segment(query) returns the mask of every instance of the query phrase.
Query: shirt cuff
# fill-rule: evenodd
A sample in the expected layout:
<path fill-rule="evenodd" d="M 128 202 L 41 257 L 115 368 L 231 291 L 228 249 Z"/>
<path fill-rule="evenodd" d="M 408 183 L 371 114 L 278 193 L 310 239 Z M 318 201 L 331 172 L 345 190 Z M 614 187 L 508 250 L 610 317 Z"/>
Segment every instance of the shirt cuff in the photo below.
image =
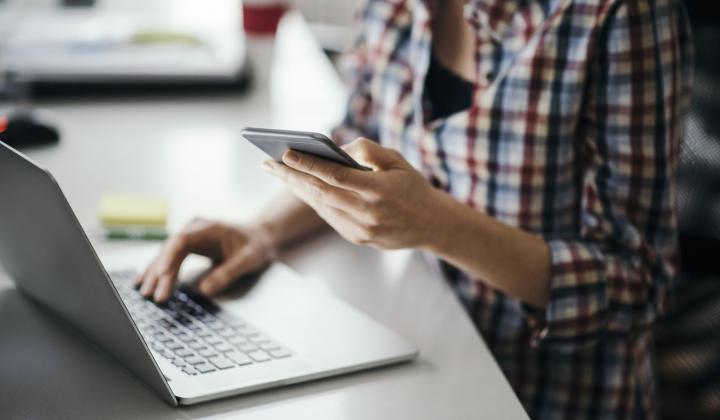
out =
<path fill-rule="evenodd" d="M 531 334 L 531 345 L 535 347 L 548 345 L 561 350 L 571 350 L 581 347 L 588 347 L 594 345 L 605 330 L 607 301 L 607 287 L 604 275 L 604 255 L 597 246 L 576 241 L 552 240 L 548 242 L 551 258 L 550 297 L 546 308 L 539 309 L 523 303 L 523 308 Z"/>

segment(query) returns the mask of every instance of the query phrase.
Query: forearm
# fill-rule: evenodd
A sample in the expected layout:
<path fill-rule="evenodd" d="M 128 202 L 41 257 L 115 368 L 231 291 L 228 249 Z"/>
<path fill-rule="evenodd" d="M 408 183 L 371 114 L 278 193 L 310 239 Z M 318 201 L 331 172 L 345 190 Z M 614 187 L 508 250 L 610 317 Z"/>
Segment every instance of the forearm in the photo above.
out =
<path fill-rule="evenodd" d="M 290 193 L 285 193 L 273 201 L 267 208 L 260 219 L 260 225 L 267 231 L 272 246 L 276 248 L 280 248 L 288 245 L 320 231 L 327 226 L 326 222 L 319 217 L 314 210 Z"/>
<path fill-rule="evenodd" d="M 442 220 L 433 230 L 429 244 L 424 248 L 476 278 L 531 305 L 542 308 L 546 306 L 549 298 L 550 252 L 547 243 L 541 238 L 516 228 L 501 223 L 455 200 L 447 194 L 438 191 L 439 213 L 443 215 Z"/>

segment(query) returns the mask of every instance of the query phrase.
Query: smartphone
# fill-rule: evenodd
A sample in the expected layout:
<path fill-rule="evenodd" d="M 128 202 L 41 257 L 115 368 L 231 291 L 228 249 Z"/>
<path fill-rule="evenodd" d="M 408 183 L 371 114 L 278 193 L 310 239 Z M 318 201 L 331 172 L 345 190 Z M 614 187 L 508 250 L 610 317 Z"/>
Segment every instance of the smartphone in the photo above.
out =
<path fill-rule="evenodd" d="M 249 127 L 242 130 L 241 135 L 276 161 L 280 162 L 284 153 L 288 150 L 292 150 L 312 155 L 351 167 L 355 169 L 370 171 L 372 169 L 361 165 L 358 163 L 331 140 L 322 134 L 310 132 L 292 131 L 256 128 Z"/>

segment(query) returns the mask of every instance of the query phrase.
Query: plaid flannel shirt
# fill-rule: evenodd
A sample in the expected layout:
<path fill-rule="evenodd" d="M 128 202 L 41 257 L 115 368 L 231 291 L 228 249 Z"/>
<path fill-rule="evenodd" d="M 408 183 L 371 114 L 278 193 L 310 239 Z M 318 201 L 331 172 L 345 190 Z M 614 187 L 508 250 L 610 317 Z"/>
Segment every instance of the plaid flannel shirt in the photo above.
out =
<path fill-rule="evenodd" d="M 652 355 L 652 324 L 665 309 L 677 264 L 674 172 L 689 88 L 691 43 L 684 10 L 677 0 L 467 0 L 464 17 L 474 29 L 476 76 L 472 107 L 430 122 L 423 97 L 424 80 L 431 54 L 431 0 L 368 0 L 361 9 L 357 45 L 344 61 L 352 88 L 347 117 L 334 134 L 340 143 L 362 135 L 399 150 L 428 180 L 469 206 L 500 221 L 544 237 L 551 250 L 550 302 L 544 311 L 535 310 L 456 269 L 449 277 L 522 403 L 533 418 L 656 418 L 658 409 Z"/>

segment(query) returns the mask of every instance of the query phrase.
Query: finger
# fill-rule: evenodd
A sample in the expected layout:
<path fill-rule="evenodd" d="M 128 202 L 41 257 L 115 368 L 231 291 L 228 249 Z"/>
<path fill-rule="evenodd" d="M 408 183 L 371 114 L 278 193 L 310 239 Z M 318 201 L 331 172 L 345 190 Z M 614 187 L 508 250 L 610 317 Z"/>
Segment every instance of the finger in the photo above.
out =
<path fill-rule="evenodd" d="M 359 245 L 367 243 L 367 238 L 361 224 L 351 215 L 341 210 L 328 207 L 315 209 L 319 216 L 324 220 L 337 232 L 347 240 L 355 244 Z"/>
<path fill-rule="evenodd" d="M 307 186 L 322 181 L 310 175 L 299 172 L 273 161 L 267 161 L 264 166 L 270 170 L 276 175 L 287 182 L 295 195 L 308 205 L 337 231 L 357 244 L 363 230 L 361 226 L 365 223 L 371 222 L 370 215 L 366 210 L 367 204 L 360 196 L 354 196 L 349 202 L 342 200 L 343 196 L 346 192 L 326 184 L 324 188 L 333 189 L 341 193 L 333 197 L 341 199 L 337 201 L 332 200 L 333 196 L 327 193 L 319 186 Z M 349 230 L 351 234 L 345 234 Z"/>
<path fill-rule="evenodd" d="M 365 225 L 373 222 L 370 212 L 362 210 L 362 208 L 366 208 L 367 204 L 363 204 L 364 207 L 356 206 L 347 207 L 335 206 L 333 204 L 320 201 L 317 200 L 304 190 L 291 188 L 292 193 L 309 206 L 319 214 L 322 212 L 327 210 L 330 214 L 341 214 L 355 225 Z M 329 222 L 325 217 L 322 218 Z"/>
<path fill-rule="evenodd" d="M 294 192 L 302 194 L 304 198 L 355 213 L 363 213 L 367 205 L 365 201 L 355 192 L 346 190 L 333 186 L 314 176 L 277 163 L 272 161 L 268 161 L 269 170 L 285 182 Z"/>
<path fill-rule="evenodd" d="M 198 287 L 200 292 L 208 296 L 214 295 L 231 285 L 237 279 L 241 276 L 259 267 L 264 261 L 260 258 L 245 251 L 237 254 L 213 269 L 204 277 L 200 281 Z"/>
<path fill-rule="evenodd" d="M 404 158 L 395 150 L 383 147 L 371 140 L 363 138 L 359 138 L 343 147 L 343 148 L 349 155 L 362 164 L 369 166 L 376 170 L 389 169 L 394 167 L 403 166 L 407 164 Z"/>
<path fill-rule="evenodd" d="M 142 285 L 140 289 L 140 294 L 147 298 L 153 295 L 158 280 L 158 276 L 153 269 L 148 276 L 144 278 Z"/>
<path fill-rule="evenodd" d="M 176 278 L 177 276 L 165 275 L 159 277 L 153 296 L 153 300 L 158 303 L 164 303 L 171 297 Z"/>
<path fill-rule="evenodd" d="M 331 161 L 307 154 L 289 150 L 283 156 L 283 163 L 288 166 L 296 170 L 313 176 L 322 180 L 326 183 L 333 186 L 353 191 L 366 190 L 371 188 L 372 180 L 368 172 L 355 169 Z"/>
<path fill-rule="evenodd" d="M 136 277 L 133 282 L 133 287 L 137 288 L 141 286 L 145 278 L 149 275 L 151 270 L 153 269 L 155 261 L 153 261 L 147 266 L 143 273 Z"/>
<path fill-rule="evenodd" d="M 149 297 L 152 295 L 156 301 L 161 302 L 167 299 L 170 295 L 183 261 L 191 253 L 192 253 L 202 239 L 203 235 L 207 235 L 207 230 L 202 230 L 194 229 L 194 224 L 192 224 L 181 233 L 170 238 L 166 243 L 156 260 L 150 273 L 144 281 L 141 290 L 144 296 Z"/>
<path fill-rule="evenodd" d="M 156 273 L 159 275 L 177 273 L 182 262 L 191 252 L 193 239 L 191 239 L 192 233 L 181 233 L 181 234 L 171 237 L 166 243 L 157 259 L 156 268 Z"/>

